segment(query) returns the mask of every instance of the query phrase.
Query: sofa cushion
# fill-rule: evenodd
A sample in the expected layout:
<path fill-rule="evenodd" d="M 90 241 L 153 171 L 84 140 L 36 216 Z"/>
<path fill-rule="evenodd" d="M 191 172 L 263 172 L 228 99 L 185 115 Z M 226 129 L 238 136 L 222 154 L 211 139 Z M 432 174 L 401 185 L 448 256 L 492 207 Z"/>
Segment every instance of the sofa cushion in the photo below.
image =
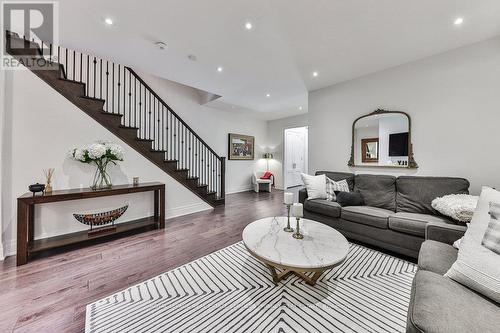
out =
<path fill-rule="evenodd" d="M 422 245 L 420 249 L 418 261 L 418 265 L 419 269 L 426 270 L 442 275 L 444 275 L 457 259 L 458 250 L 451 245 L 431 240 L 426 240 Z"/>
<path fill-rule="evenodd" d="M 388 225 L 388 217 L 394 212 L 384 209 L 375 207 L 365 206 L 347 206 L 342 208 L 341 213 L 341 218 L 345 220 L 384 229 L 387 229 Z"/>
<path fill-rule="evenodd" d="M 341 206 L 336 202 L 331 201 L 323 199 L 309 199 L 311 200 L 306 200 L 304 204 L 304 208 L 309 211 L 319 214 L 337 218 L 341 216 Z"/>
<path fill-rule="evenodd" d="M 367 206 L 376 207 L 394 211 L 396 206 L 396 179 L 394 176 L 382 175 L 375 175 L 361 174 L 355 176 L 354 190 L 360 192 Z"/>
<path fill-rule="evenodd" d="M 364 201 L 360 193 L 358 192 L 342 192 L 342 191 L 337 194 L 336 198 L 336 202 L 342 207 L 347 206 L 360 206 L 364 205 Z"/>
<path fill-rule="evenodd" d="M 450 221 L 443 217 L 433 215 L 412 213 L 398 212 L 399 213 L 394 213 L 389 216 L 389 228 L 396 231 L 414 235 L 422 237 L 425 237 L 425 232 L 426 224 L 430 222 L 437 223 L 449 223 Z"/>
<path fill-rule="evenodd" d="M 451 194 L 469 194 L 468 189 L 470 184 L 468 180 L 462 178 L 444 177 L 426 177 L 404 176 L 399 176 L 396 181 L 397 194 L 396 201 L 396 210 L 399 212 L 407 212 L 438 215 L 439 213 L 431 207 L 431 202 L 436 198 Z"/>
<path fill-rule="evenodd" d="M 407 321 L 407 332 L 449 332 L 460 333 L 479 332 L 484 333 L 497 332 L 500 325 L 500 308 L 492 302 L 480 296 L 469 289 L 450 279 L 429 271 L 419 270 L 414 277 Z"/>
<path fill-rule="evenodd" d="M 315 174 L 315 175 L 319 175 L 324 174 L 329 178 L 334 181 L 337 182 L 345 179 L 347 182 L 349 186 L 349 190 L 352 191 L 354 190 L 354 175 L 353 173 L 339 172 L 319 171 L 318 170 Z"/>

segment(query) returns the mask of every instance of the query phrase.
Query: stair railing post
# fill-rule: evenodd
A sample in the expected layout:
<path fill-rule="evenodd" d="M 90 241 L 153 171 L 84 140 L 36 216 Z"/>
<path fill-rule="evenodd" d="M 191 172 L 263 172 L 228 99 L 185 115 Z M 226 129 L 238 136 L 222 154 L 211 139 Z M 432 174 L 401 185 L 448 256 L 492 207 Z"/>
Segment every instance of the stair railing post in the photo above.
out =
<path fill-rule="evenodd" d="M 220 171 L 221 175 L 220 186 L 220 199 L 224 199 L 225 197 L 225 167 L 226 157 L 220 157 L 221 166 Z"/>

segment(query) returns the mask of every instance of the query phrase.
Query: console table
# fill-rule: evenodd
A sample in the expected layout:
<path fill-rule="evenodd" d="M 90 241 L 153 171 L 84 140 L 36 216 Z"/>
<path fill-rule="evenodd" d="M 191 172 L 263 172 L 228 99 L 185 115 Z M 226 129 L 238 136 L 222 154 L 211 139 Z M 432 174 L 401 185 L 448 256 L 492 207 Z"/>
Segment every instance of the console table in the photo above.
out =
<path fill-rule="evenodd" d="M 157 182 L 150 182 L 137 185 L 128 184 L 124 185 L 116 185 L 109 189 L 101 190 L 93 190 L 89 188 L 61 190 L 54 191 L 50 194 L 34 195 L 31 193 L 26 193 L 17 199 L 17 265 L 23 265 L 27 263 L 31 254 L 72 244 L 85 242 L 91 240 L 150 226 L 163 229 L 165 226 L 165 184 Z M 143 192 L 154 191 L 154 215 L 134 220 L 116 224 L 116 230 L 112 233 L 89 235 L 87 231 L 81 231 L 48 238 L 38 239 L 34 240 L 34 219 L 35 205 L 40 204 L 93 198 L 126 194 Z"/>

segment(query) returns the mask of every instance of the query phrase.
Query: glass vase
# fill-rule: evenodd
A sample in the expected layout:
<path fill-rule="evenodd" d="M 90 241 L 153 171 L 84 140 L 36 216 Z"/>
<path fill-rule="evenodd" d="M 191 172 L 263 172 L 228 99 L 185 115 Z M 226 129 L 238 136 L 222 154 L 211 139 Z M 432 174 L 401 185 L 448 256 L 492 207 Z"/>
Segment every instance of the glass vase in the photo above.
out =
<path fill-rule="evenodd" d="M 91 187 L 91 189 L 96 190 L 107 189 L 112 187 L 112 185 L 110 177 L 106 170 L 107 164 L 96 162 L 96 166 L 97 166 L 92 182 Z"/>

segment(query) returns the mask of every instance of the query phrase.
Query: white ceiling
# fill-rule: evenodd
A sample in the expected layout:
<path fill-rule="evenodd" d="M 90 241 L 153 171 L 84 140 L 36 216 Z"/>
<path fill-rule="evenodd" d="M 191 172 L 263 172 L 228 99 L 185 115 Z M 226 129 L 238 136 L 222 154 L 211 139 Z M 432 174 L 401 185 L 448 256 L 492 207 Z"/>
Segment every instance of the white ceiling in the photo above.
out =
<path fill-rule="evenodd" d="M 60 41 L 62 45 L 114 60 L 174 81 L 222 96 L 216 105 L 227 104 L 258 112 L 265 120 L 307 112 L 307 92 L 496 36 L 500 34 L 500 0 L 224 0 L 62 0 L 60 4 Z M 158 41 L 166 42 L 168 48 L 161 52 L 153 44 Z M 103 23 L 104 17 L 112 17 L 115 23 L 111 28 Z M 453 22 L 458 15 L 464 18 L 463 26 L 455 26 Z M 245 21 L 251 21 L 254 27 L 250 32 L 244 28 Z M 187 54 L 194 54 L 198 59 L 194 62 L 188 59 Z M 217 72 L 218 65 L 224 67 L 222 73 Z M 312 77 L 312 71 L 318 71 L 318 77 Z"/>

